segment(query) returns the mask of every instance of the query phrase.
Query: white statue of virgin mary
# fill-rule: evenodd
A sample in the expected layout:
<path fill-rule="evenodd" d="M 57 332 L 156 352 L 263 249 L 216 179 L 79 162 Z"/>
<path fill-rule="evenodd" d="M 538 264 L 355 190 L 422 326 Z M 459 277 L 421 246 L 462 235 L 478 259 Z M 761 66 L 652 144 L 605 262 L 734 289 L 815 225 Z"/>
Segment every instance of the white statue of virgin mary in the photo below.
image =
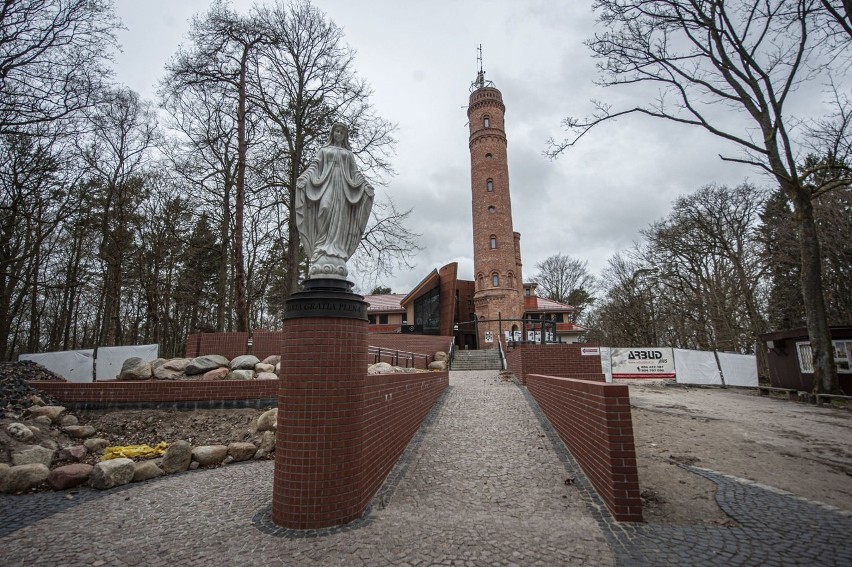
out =
<path fill-rule="evenodd" d="M 346 261 L 355 253 L 367 225 L 374 197 L 374 190 L 358 169 L 348 138 L 348 127 L 341 123 L 335 123 L 330 130 L 328 143 L 319 150 L 308 167 L 297 179 L 295 211 L 297 225 L 303 247 L 310 260 L 309 278 L 347 279 Z"/>

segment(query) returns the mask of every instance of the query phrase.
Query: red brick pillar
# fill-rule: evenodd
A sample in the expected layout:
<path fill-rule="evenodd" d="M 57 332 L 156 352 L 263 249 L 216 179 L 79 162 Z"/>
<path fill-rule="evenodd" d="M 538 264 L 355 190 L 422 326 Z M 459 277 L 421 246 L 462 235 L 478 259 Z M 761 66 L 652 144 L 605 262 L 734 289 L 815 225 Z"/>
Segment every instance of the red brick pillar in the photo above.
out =
<path fill-rule="evenodd" d="M 292 529 L 314 529 L 344 524 L 360 517 L 366 506 L 363 502 L 360 469 L 364 391 L 368 360 L 366 304 L 361 297 L 347 292 L 329 291 L 314 283 L 312 290 L 292 295 L 286 309 L 279 395 L 272 514 L 275 524 Z"/>

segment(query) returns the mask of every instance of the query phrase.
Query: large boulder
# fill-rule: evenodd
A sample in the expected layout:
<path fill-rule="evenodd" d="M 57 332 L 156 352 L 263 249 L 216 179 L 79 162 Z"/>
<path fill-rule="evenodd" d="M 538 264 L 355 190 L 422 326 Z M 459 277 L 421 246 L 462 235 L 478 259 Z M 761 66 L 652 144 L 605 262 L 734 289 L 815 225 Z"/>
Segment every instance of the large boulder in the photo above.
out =
<path fill-rule="evenodd" d="M 393 373 L 395 372 L 393 366 L 388 363 L 384 362 L 380 362 L 368 366 L 368 374 L 382 374 Z"/>
<path fill-rule="evenodd" d="M 192 458 L 192 447 L 187 441 L 181 440 L 169 445 L 163 457 L 161 464 L 163 471 L 167 474 L 172 474 L 185 471 L 189 468 Z"/>
<path fill-rule="evenodd" d="M 448 357 L 447 353 L 442 351 L 439 351 L 435 353 L 434 358 L 435 361 L 446 361 Z"/>
<path fill-rule="evenodd" d="M 123 364 L 117 380 L 148 380 L 152 378 L 152 372 L 151 365 L 146 361 L 139 357 L 132 357 L 125 360 Z"/>
<path fill-rule="evenodd" d="M 244 355 L 235 357 L 230 363 L 230 370 L 253 370 L 254 368 L 260 361 L 256 356 L 252 355 Z"/>
<path fill-rule="evenodd" d="M 265 364 L 269 364 L 274 366 L 280 363 L 281 358 L 280 355 L 271 355 L 260 361 Z"/>
<path fill-rule="evenodd" d="M 11 458 L 12 464 L 18 466 L 40 463 L 49 468 L 57 451 L 42 446 L 34 445 L 23 447 L 12 453 Z"/>
<path fill-rule="evenodd" d="M 278 375 L 272 372 L 262 372 L 257 374 L 256 379 L 259 380 L 274 380 L 279 378 Z"/>
<path fill-rule="evenodd" d="M 88 479 L 93 469 L 92 465 L 81 463 L 74 463 L 52 469 L 49 474 L 46 481 L 50 488 L 57 491 L 64 490 L 84 484 Z"/>
<path fill-rule="evenodd" d="M 274 451 L 276 442 L 276 436 L 274 431 L 264 431 L 261 436 L 261 441 L 259 450 L 264 456 Z"/>
<path fill-rule="evenodd" d="M 108 440 L 100 438 L 91 438 L 83 441 L 83 445 L 89 453 L 97 453 L 101 451 L 106 448 L 110 444 Z"/>
<path fill-rule="evenodd" d="M 183 378 L 185 375 L 185 368 L 190 364 L 190 359 L 185 358 L 169 359 L 161 365 L 153 369 L 154 378 L 161 380 L 177 380 Z"/>
<path fill-rule="evenodd" d="M 109 489 L 130 483 L 133 479 L 135 471 L 135 466 L 134 461 L 128 458 L 117 458 L 97 463 L 93 468 L 89 477 L 89 485 L 94 488 L 100 490 Z"/>
<path fill-rule="evenodd" d="M 77 462 L 82 460 L 87 455 L 87 450 L 85 446 L 81 445 L 75 445 L 63 448 L 59 451 L 58 458 L 63 461 Z"/>
<path fill-rule="evenodd" d="M 144 460 L 146 461 L 136 462 L 132 482 L 138 482 L 156 478 L 166 473 L 152 460 Z"/>
<path fill-rule="evenodd" d="M 202 374 L 211 370 L 222 367 L 228 367 L 229 363 L 228 359 L 220 355 L 206 355 L 192 359 L 186 366 L 184 371 L 187 376 Z"/>
<path fill-rule="evenodd" d="M 439 361 L 437 360 L 429 363 L 428 368 L 430 370 L 441 371 L 445 371 L 447 368 L 446 361 Z"/>
<path fill-rule="evenodd" d="M 264 373 L 274 373 L 275 369 L 274 365 L 263 363 L 259 363 L 255 365 L 254 370 L 257 374 Z"/>
<path fill-rule="evenodd" d="M 28 443 L 32 441 L 35 435 L 31 429 L 22 423 L 14 422 L 7 425 L 6 430 L 9 436 L 10 436 L 17 441 L 24 443 Z"/>
<path fill-rule="evenodd" d="M 228 455 L 228 447 L 225 445 L 209 445 L 207 446 L 201 446 L 197 447 L 192 450 L 192 459 L 200 464 L 198 466 L 205 466 L 218 465 L 222 463 Z"/>
<path fill-rule="evenodd" d="M 227 380 L 254 380 L 254 370 L 232 370 L 227 376 Z"/>
<path fill-rule="evenodd" d="M 203 380 L 224 380 L 229 377 L 230 370 L 226 367 L 221 367 L 209 371 L 205 373 L 202 377 Z"/>
<path fill-rule="evenodd" d="M 39 463 L 35 463 L 9 467 L 4 470 L 0 470 L 0 491 L 12 494 L 20 494 L 38 486 L 46 480 L 50 472 L 46 465 Z"/>
<path fill-rule="evenodd" d="M 62 406 L 34 406 L 26 410 L 24 414 L 26 417 L 37 418 L 41 416 L 45 416 L 49 418 L 51 423 L 57 423 L 60 417 L 66 410 L 66 408 Z"/>
<path fill-rule="evenodd" d="M 256 426 L 256 431 L 260 432 L 267 431 L 275 431 L 277 426 L 278 414 L 278 408 L 273 408 L 259 415 Z"/>
<path fill-rule="evenodd" d="M 61 430 L 69 436 L 73 438 L 80 439 L 89 438 L 96 434 L 95 428 L 89 425 L 73 425 L 71 426 L 62 427 Z"/>
<path fill-rule="evenodd" d="M 253 443 L 247 442 L 233 442 L 228 445 L 227 450 L 228 456 L 233 458 L 235 462 L 250 460 L 255 455 L 257 448 Z"/>
<path fill-rule="evenodd" d="M 79 421 L 77 417 L 71 414 L 63 414 L 59 419 L 59 426 L 67 426 L 78 425 Z"/>

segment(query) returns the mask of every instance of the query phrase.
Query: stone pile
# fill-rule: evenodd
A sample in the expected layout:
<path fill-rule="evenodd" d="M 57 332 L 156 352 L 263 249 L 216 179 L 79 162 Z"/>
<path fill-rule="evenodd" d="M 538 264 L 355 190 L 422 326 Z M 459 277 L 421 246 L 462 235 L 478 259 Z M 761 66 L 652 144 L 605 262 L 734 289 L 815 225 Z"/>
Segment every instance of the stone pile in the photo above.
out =
<path fill-rule="evenodd" d="M 9 416 L 16 416 L 21 414 L 23 410 L 34 404 L 34 397 L 39 398 L 42 402 L 55 405 L 56 401 L 30 385 L 29 380 L 36 380 L 63 381 L 64 379 L 38 364 L 31 361 L 22 361 L 18 362 L 0 362 L 0 419 Z"/>
<path fill-rule="evenodd" d="M 207 355 L 194 358 L 157 359 L 149 362 L 137 357 L 126 359 L 117 380 L 234 380 L 277 379 L 280 371 L 280 356 L 275 355 L 267 357 L 262 361 L 252 355 L 242 355 L 230 360 L 220 355 Z"/>
<path fill-rule="evenodd" d="M 180 440 L 169 445 L 162 457 L 135 461 L 129 458 L 119 458 L 101 461 L 96 460 L 110 443 L 106 439 L 96 438 L 96 429 L 87 425 L 79 425 L 76 417 L 68 413 L 63 406 L 32 406 L 25 410 L 20 420 L 3 423 L 0 427 L 0 493 L 19 494 L 44 488 L 63 490 L 86 484 L 92 488 L 103 490 L 201 467 L 214 467 L 237 462 L 266 458 L 274 451 L 278 409 L 272 409 L 260 415 L 254 426 L 260 442 L 233 442 L 226 445 L 205 445 L 193 447 L 188 441 Z"/>

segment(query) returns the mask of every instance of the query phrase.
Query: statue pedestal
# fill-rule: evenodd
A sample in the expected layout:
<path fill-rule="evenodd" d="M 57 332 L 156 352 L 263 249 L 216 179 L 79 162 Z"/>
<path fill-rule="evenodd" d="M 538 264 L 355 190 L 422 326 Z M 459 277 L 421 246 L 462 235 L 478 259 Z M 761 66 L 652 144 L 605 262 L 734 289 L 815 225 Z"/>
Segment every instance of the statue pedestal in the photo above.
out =
<path fill-rule="evenodd" d="M 279 392 L 272 511 L 272 519 L 277 525 L 292 529 L 315 529 L 344 524 L 360 517 L 368 503 L 362 495 L 361 480 L 361 438 L 363 414 L 363 398 L 368 362 L 366 301 L 351 292 L 352 283 L 331 279 L 313 279 L 305 281 L 305 291 L 293 294 L 286 302 L 283 346 Z"/>

